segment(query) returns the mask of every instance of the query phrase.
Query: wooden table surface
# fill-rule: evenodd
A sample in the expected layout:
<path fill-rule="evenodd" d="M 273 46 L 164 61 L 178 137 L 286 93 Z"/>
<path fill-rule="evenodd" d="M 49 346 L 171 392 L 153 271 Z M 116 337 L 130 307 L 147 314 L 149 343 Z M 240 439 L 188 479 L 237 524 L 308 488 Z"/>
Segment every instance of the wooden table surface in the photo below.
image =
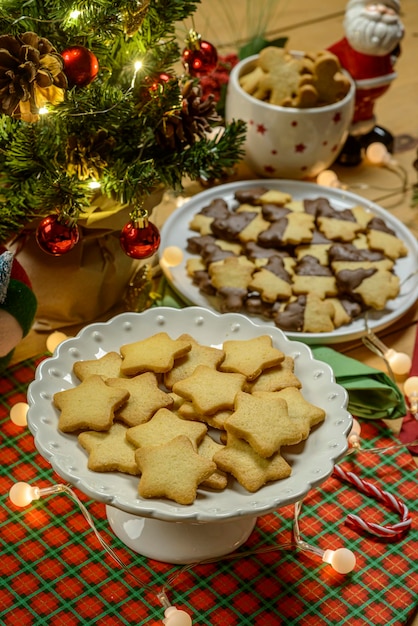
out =
<path fill-rule="evenodd" d="M 400 179 L 394 170 L 365 163 L 355 167 L 333 167 L 341 181 L 359 195 L 377 203 L 402 221 L 418 238 L 418 207 L 411 207 L 412 187 L 417 181 L 417 173 L 412 164 L 417 157 L 418 137 L 418 0 L 402 0 L 402 15 L 405 31 L 401 54 L 397 63 L 397 77 L 387 93 L 378 101 L 376 109 L 377 121 L 395 135 L 396 140 L 394 157 L 399 165 L 407 174 L 408 184 L 406 193 L 399 193 Z M 289 48 L 303 50 L 321 50 L 343 37 L 342 21 L 346 3 L 342 0 L 334 0 L 326 2 L 320 0 L 276 1 L 259 0 L 251 2 L 240 0 L 203 0 L 195 16 L 194 23 L 180 25 L 179 29 L 185 33 L 192 26 L 205 38 L 216 46 L 220 54 L 236 51 L 236 47 L 258 32 L 262 32 L 269 39 L 279 36 L 287 36 Z M 417 329 L 418 307 L 416 306 L 391 326 L 378 334 L 384 343 L 396 350 L 412 354 Z M 46 335 L 32 331 L 15 350 L 13 363 L 45 352 Z M 361 340 L 331 346 L 378 369 L 386 370 L 381 359 L 364 347 Z M 156 212 L 154 221 L 160 226 L 173 207 L 168 203 L 162 203 Z M 395 433 L 399 432 L 401 420 L 386 422 Z M 237 174 L 239 178 L 254 177 L 241 167 Z M 78 326 L 62 329 L 70 336 L 79 331 Z M 413 626 L 418 626 L 418 617 L 414 618 Z M 199 188 L 195 185 L 190 193 Z M 113 311 L 106 318 L 113 316 Z"/>

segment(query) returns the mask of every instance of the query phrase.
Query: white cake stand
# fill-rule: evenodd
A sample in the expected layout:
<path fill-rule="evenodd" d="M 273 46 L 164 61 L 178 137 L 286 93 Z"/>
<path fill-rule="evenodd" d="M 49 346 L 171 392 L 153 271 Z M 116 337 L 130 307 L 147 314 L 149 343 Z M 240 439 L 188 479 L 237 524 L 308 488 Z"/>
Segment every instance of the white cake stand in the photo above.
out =
<path fill-rule="evenodd" d="M 314 359 L 308 346 L 296 341 L 290 341 L 279 329 L 256 323 L 239 314 L 218 314 L 200 307 L 191 307 L 181 310 L 162 307 L 150 309 L 142 313 L 123 313 L 104 323 L 97 323 L 87 326 L 75 337 L 61 343 L 52 356 L 41 363 L 28 390 L 28 425 L 33 435 L 37 449 L 63 479 L 90 497 L 105 504 L 107 517 L 112 531 L 131 549 L 147 557 L 170 563 L 186 563 L 222 556 L 235 550 L 248 539 L 259 516 L 300 500 L 314 487 L 322 483 L 331 473 L 335 463 L 345 452 L 352 419 L 347 409 L 347 392 L 335 382 L 332 370 L 327 364 Z M 221 346 L 226 339 L 247 339 L 266 334 L 270 335 L 276 347 L 294 358 L 296 374 L 302 383 L 304 398 L 327 411 L 325 421 L 313 429 L 305 442 L 282 449 L 283 455 L 293 468 L 290 478 L 268 484 L 255 493 L 249 493 L 231 478 L 227 489 L 219 493 L 200 489 L 193 505 L 183 506 L 165 499 L 142 499 L 138 494 L 138 478 L 118 473 L 97 473 L 87 469 L 87 456 L 74 435 L 64 434 L 58 430 L 58 413 L 53 404 L 53 393 L 76 386 L 79 382 L 72 372 L 74 362 L 101 357 L 109 351 L 119 350 L 120 346 L 162 331 L 167 332 L 173 339 L 186 332 L 203 344 Z"/>

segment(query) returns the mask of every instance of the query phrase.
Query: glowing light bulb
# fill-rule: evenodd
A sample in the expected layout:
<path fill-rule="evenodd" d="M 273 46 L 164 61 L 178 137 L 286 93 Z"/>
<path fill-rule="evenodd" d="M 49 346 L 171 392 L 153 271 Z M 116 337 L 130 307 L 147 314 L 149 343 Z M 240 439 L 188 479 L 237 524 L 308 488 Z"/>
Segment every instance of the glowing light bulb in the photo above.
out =
<path fill-rule="evenodd" d="M 21 482 L 17 482 L 9 489 L 9 497 L 13 504 L 20 507 L 24 507 L 30 504 L 33 500 L 37 500 L 44 496 L 50 495 L 63 492 L 69 492 L 70 490 L 66 485 L 60 484 L 53 485 L 45 488 L 33 487 L 27 483 Z"/>
<path fill-rule="evenodd" d="M 162 256 L 162 261 L 169 267 L 173 267 L 177 266 L 182 262 L 183 258 L 183 252 L 179 247 L 175 246 L 169 246 L 165 248 Z"/>
<path fill-rule="evenodd" d="M 361 427 L 358 421 L 354 418 L 353 417 L 353 421 L 351 430 L 348 437 L 348 443 L 353 447 L 359 448 L 360 446 L 360 441 Z"/>
<path fill-rule="evenodd" d="M 367 147 L 366 152 L 366 157 L 372 164 L 377 165 L 393 165 L 397 163 L 392 157 L 385 145 L 379 142 L 373 142 Z"/>
<path fill-rule="evenodd" d="M 9 497 L 13 504 L 17 506 L 22 508 L 27 506 L 34 500 L 39 498 L 39 489 L 28 484 L 23 482 L 16 482 L 11 488 L 9 492 Z"/>
<path fill-rule="evenodd" d="M 46 346 L 48 351 L 52 353 L 53 353 L 57 346 L 63 341 L 69 337 L 64 333 L 59 331 L 55 331 L 49 335 L 46 341 Z"/>
<path fill-rule="evenodd" d="M 11 408 L 10 413 L 10 418 L 13 423 L 18 426 L 22 426 L 23 427 L 27 425 L 27 412 L 29 407 L 26 402 L 18 402 Z"/>
<path fill-rule="evenodd" d="M 88 183 L 89 188 L 92 189 L 97 189 L 101 187 L 101 183 L 98 181 L 93 180 Z"/>
<path fill-rule="evenodd" d="M 392 370 L 395 375 L 402 376 L 407 374 L 410 370 L 412 363 L 411 359 L 408 355 L 404 353 L 398 352 L 392 349 L 387 349 L 387 350 L 384 356 L 389 363 Z"/>
<path fill-rule="evenodd" d="M 189 615 L 185 611 L 179 610 L 175 606 L 170 606 L 164 611 L 165 619 L 163 619 L 163 623 L 167 626 L 192 626 L 192 621 Z"/>
<path fill-rule="evenodd" d="M 342 184 L 340 180 L 338 179 L 337 175 L 334 171 L 330 170 L 324 170 L 319 173 L 316 179 L 317 184 L 328 187 L 345 189 L 347 187 Z"/>
<path fill-rule="evenodd" d="M 136 79 L 138 72 L 143 66 L 143 65 L 142 61 L 138 60 L 136 61 L 135 61 L 133 65 L 134 67 L 134 71 L 131 83 L 131 89 L 134 88 Z"/>
<path fill-rule="evenodd" d="M 81 11 L 77 10 L 72 10 L 70 14 L 70 18 L 75 20 L 81 15 Z"/>
<path fill-rule="evenodd" d="M 325 550 L 323 555 L 322 560 L 332 566 L 334 570 L 341 574 L 346 574 L 352 571 L 356 564 L 356 558 L 353 552 L 346 548 L 340 548 L 336 550 Z"/>
<path fill-rule="evenodd" d="M 406 353 L 398 352 L 386 346 L 370 329 L 367 334 L 361 338 L 364 344 L 364 345 L 377 354 L 385 359 L 391 371 L 394 375 L 403 376 L 407 374 L 410 370 L 412 362 L 410 357 Z"/>
<path fill-rule="evenodd" d="M 38 112 L 39 112 L 40 115 L 44 115 L 48 113 L 48 108 L 44 106 L 45 107 L 40 107 Z"/>
<path fill-rule="evenodd" d="M 410 406 L 410 410 L 418 419 L 418 376 L 412 376 L 405 381 L 404 386 L 404 393 L 408 399 Z"/>

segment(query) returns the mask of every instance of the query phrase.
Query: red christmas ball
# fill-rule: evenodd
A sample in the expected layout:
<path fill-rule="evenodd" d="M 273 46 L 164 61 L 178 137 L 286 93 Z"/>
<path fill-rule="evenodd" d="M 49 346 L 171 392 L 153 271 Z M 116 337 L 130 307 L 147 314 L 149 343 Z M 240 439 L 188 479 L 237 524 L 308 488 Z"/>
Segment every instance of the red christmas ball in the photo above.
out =
<path fill-rule="evenodd" d="M 80 87 L 84 87 L 91 83 L 97 75 L 99 70 L 99 64 L 95 55 L 88 48 L 78 45 L 69 48 L 62 52 L 62 56 L 64 60 L 64 71 L 67 77 L 68 81 L 70 87 L 76 86 Z"/>
<path fill-rule="evenodd" d="M 60 219 L 58 215 L 49 215 L 41 220 L 36 231 L 36 239 L 38 244 L 43 251 L 55 256 L 60 256 L 67 253 L 72 250 L 79 240 L 79 230 L 77 225 L 72 225 L 66 224 Z"/>
<path fill-rule="evenodd" d="M 164 72 L 161 72 L 158 76 L 149 79 L 150 81 L 150 90 L 155 92 L 172 78 L 170 75 Z"/>
<path fill-rule="evenodd" d="M 147 220 L 139 221 L 132 220 L 124 226 L 121 232 L 120 239 L 121 246 L 124 252 L 130 257 L 136 259 L 145 259 L 151 256 L 158 250 L 160 243 L 160 234 L 158 228 L 152 223 Z"/>
<path fill-rule="evenodd" d="M 200 77 L 207 75 L 216 68 L 218 60 L 218 56 L 216 48 L 208 41 L 198 39 L 195 44 L 183 50 L 182 57 L 183 64 L 191 76 Z"/>
<path fill-rule="evenodd" d="M 141 87 L 140 87 L 138 95 L 141 102 L 148 102 L 153 96 L 157 95 L 163 91 L 164 85 L 172 79 L 172 76 L 164 72 L 154 76 L 146 76 L 143 80 Z"/>

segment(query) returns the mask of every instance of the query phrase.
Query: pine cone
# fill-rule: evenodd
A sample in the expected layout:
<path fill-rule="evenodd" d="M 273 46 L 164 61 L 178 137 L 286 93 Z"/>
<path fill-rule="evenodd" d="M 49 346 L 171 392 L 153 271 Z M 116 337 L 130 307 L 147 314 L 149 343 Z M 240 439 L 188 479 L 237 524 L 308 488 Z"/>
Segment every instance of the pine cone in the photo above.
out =
<path fill-rule="evenodd" d="M 89 178 L 100 179 L 102 173 L 108 162 L 108 158 L 113 148 L 115 141 L 113 137 L 109 137 L 105 130 L 100 130 L 93 135 L 81 138 L 74 135 L 69 136 L 66 149 L 67 163 L 67 171 L 69 175 L 75 175 L 81 180 L 85 180 Z"/>
<path fill-rule="evenodd" d="M 67 80 L 63 70 L 63 60 L 49 41 L 30 31 L 18 36 L 6 35 L 0 35 L 0 110 L 6 114 L 30 122 L 37 121 L 39 117 L 39 108 L 47 102 L 55 104 L 62 101 L 67 84 Z"/>
<path fill-rule="evenodd" d="M 221 123 L 221 118 L 216 111 L 216 103 L 213 96 L 209 96 L 203 101 L 202 97 L 201 87 L 190 80 L 184 84 L 182 91 L 182 99 L 181 108 L 168 112 L 163 116 L 160 128 L 157 129 L 156 138 L 159 144 L 163 147 L 167 147 L 174 150 L 183 148 L 194 143 L 199 139 L 205 137 L 207 133 L 211 131 L 212 125 Z"/>

